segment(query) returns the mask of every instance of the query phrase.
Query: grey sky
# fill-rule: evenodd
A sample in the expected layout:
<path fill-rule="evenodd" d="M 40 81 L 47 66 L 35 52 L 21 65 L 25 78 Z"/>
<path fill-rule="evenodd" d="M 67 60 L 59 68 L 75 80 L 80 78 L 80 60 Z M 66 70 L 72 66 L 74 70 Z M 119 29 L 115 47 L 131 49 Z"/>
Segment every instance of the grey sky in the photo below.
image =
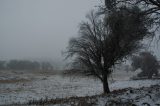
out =
<path fill-rule="evenodd" d="M 101 0 L 0 0 L 0 59 L 14 59 L 39 58 L 62 59 L 61 56 L 61 51 L 65 49 L 69 40 L 70 37 L 75 36 L 76 36 L 78 29 L 78 25 L 81 21 L 85 19 L 85 15 L 92 9 L 101 2 L 99 1 Z"/>
<path fill-rule="evenodd" d="M 0 60 L 11 59 L 52 59 L 56 61 L 62 60 L 61 51 L 65 49 L 68 43 L 70 37 L 78 35 L 77 34 L 78 28 L 78 24 L 83 20 L 85 20 L 85 16 L 90 10 L 95 8 L 95 6 L 100 5 L 100 1 L 104 1 L 102 0 L 0 0 Z M 158 58 L 160 58 L 159 52 L 159 48 L 154 48 L 155 54 L 157 54 Z"/>

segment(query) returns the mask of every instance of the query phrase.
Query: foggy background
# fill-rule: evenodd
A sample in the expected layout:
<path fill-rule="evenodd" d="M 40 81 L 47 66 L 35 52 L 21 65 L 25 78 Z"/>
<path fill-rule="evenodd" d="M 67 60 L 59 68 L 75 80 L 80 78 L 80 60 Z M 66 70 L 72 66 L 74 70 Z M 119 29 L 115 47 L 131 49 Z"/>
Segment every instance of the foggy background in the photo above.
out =
<path fill-rule="evenodd" d="M 45 60 L 53 61 L 61 65 L 62 61 L 63 61 L 64 57 L 62 57 L 61 52 L 64 51 L 68 44 L 69 38 L 74 37 L 72 36 L 77 36 L 78 28 L 79 23 L 83 20 L 85 20 L 85 15 L 92 9 L 97 8 L 94 6 L 99 6 L 102 0 L 0 0 L 0 60 L 21 59 Z M 154 47 L 154 50 L 159 59 L 159 47 L 158 49 Z"/>
<path fill-rule="evenodd" d="M 85 14 L 89 12 L 95 6 L 99 4 L 101 2 L 98 0 L 0 0 L 0 58 L 1 60 L 18 59 L 26 59 L 51 60 L 59 62 L 63 61 L 64 57 L 62 57 L 61 52 L 64 51 L 67 46 L 70 37 L 77 36 L 78 26 L 81 21 L 85 19 Z"/>

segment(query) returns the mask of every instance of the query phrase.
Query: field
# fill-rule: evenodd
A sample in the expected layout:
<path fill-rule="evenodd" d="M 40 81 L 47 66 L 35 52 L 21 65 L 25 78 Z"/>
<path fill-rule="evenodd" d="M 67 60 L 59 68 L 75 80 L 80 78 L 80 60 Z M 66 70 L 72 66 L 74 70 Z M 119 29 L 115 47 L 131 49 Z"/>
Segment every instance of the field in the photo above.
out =
<path fill-rule="evenodd" d="M 7 71 L 0 71 L 0 105 L 18 103 L 27 103 L 32 100 L 49 99 L 53 99 L 71 97 L 82 97 L 87 96 L 100 95 L 103 93 L 102 86 L 101 82 L 97 79 L 91 77 L 77 76 L 65 76 L 60 74 L 56 74 L 53 72 L 41 72 L 21 71 L 13 71 L 9 70 Z M 123 72 L 123 75 L 119 72 L 113 74 L 109 81 L 110 85 L 110 88 L 112 91 L 131 87 L 134 88 L 149 87 L 152 85 L 160 85 L 160 80 L 129 80 L 130 77 L 134 74 L 130 72 Z"/>

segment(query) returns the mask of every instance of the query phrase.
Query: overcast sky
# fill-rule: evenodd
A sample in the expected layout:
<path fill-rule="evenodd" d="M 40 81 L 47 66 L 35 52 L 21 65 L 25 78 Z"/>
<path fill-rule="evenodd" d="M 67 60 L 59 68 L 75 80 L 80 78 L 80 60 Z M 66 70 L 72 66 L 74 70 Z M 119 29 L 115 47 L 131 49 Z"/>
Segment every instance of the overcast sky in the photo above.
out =
<path fill-rule="evenodd" d="M 78 28 L 79 23 L 83 20 L 85 20 L 85 15 L 96 6 L 100 5 L 102 0 L 0 0 L 0 60 L 11 59 L 51 59 L 55 61 L 58 61 L 63 59 L 61 53 L 63 51 L 64 51 L 68 44 L 69 38 L 74 37 L 72 36 L 77 36 Z M 159 58 L 159 49 L 155 48 L 156 53 Z"/>
<path fill-rule="evenodd" d="M 90 10 L 95 8 L 95 6 L 99 5 L 100 1 L 101 0 L 0 0 L 0 59 L 22 59 L 35 58 L 42 59 L 40 58 L 57 59 L 62 59 L 61 56 L 61 51 L 65 50 L 66 47 L 70 37 L 75 36 L 77 35 L 78 27 L 79 23 L 83 20 L 85 20 L 85 16 Z"/>

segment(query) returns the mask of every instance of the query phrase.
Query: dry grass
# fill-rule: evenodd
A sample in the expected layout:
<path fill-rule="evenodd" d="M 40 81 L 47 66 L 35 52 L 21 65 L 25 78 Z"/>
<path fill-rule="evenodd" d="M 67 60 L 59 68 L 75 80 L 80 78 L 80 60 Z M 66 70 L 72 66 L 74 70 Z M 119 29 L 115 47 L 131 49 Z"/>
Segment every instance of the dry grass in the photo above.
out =
<path fill-rule="evenodd" d="M 96 96 L 92 96 L 80 97 L 73 97 L 58 99 L 59 98 L 55 99 L 52 99 L 48 100 L 47 97 L 44 101 L 43 99 L 37 101 L 35 100 L 30 101 L 26 104 L 31 105 L 48 105 L 53 104 L 51 105 L 60 104 L 63 106 L 64 104 L 68 104 L 72 106 L 91 106 L 95 105 L 97 101 L 96 97 L 100 95 L 94 95 Z"/>
<path fill-rule="evenodd" d="M 105 98 L 106 100 L 106 104 L 104 101 L 104 105 L 107 106 L 136 106 L 133 101 L 135 100 L 133 99 L 129 99 L 131 98 L 125 99 L 124 100 L 123 96 L 121 98 L 121 95 L 125 95 L 124 94 L 128 93 L 132 94 L 138 92 L 136 93 L 140 92 L 138 93 L 143 93 L 144 90 L 145 92 L 145 90 L 150 92 L 151 89 L 154 89 L 159 90 L 160 88 L 160 86 L 158 85 L 153 85 L 155 86 L 148 87 L 136 88 L 138 89 L 129 88 L 117 90 L 112 91 L 110 94 L 104 94 L 91 96 L 79 97 L 73 97 L 58 99 L 47 99 L 47 97 L 44 101 L 44 99 L 38 100 L 33 100 L 28 102 L 27 105 L 44 106 L 51 105 L 55 105 L 57 104 L 61 106 L 67 106 L 65 105 L 74 106 L 95 106 L 98 102 L 99 101 L 98 98 Z M 143 99 L 146 95 L 150 95 L 147 93 L 145 95 L 141 95 L 141 98 L 138 94 L 137 97 L 134 99 L 140 98 L 138 99 L 142 98 Z M 116 98 L 118 95 L 118 99 Z M 142 103 L 145 104 L 145 103 L 146 102 Z M 157 105 L 159 106 L 159 104 Z"/>
<path fill-rule="evenodd" d="M 11 83 L 15 83 L 24 82 L 28 82 L 30 80 L 24 79 L 10 79 L 8 80 L 0 80 L 0 84 Z"/>

